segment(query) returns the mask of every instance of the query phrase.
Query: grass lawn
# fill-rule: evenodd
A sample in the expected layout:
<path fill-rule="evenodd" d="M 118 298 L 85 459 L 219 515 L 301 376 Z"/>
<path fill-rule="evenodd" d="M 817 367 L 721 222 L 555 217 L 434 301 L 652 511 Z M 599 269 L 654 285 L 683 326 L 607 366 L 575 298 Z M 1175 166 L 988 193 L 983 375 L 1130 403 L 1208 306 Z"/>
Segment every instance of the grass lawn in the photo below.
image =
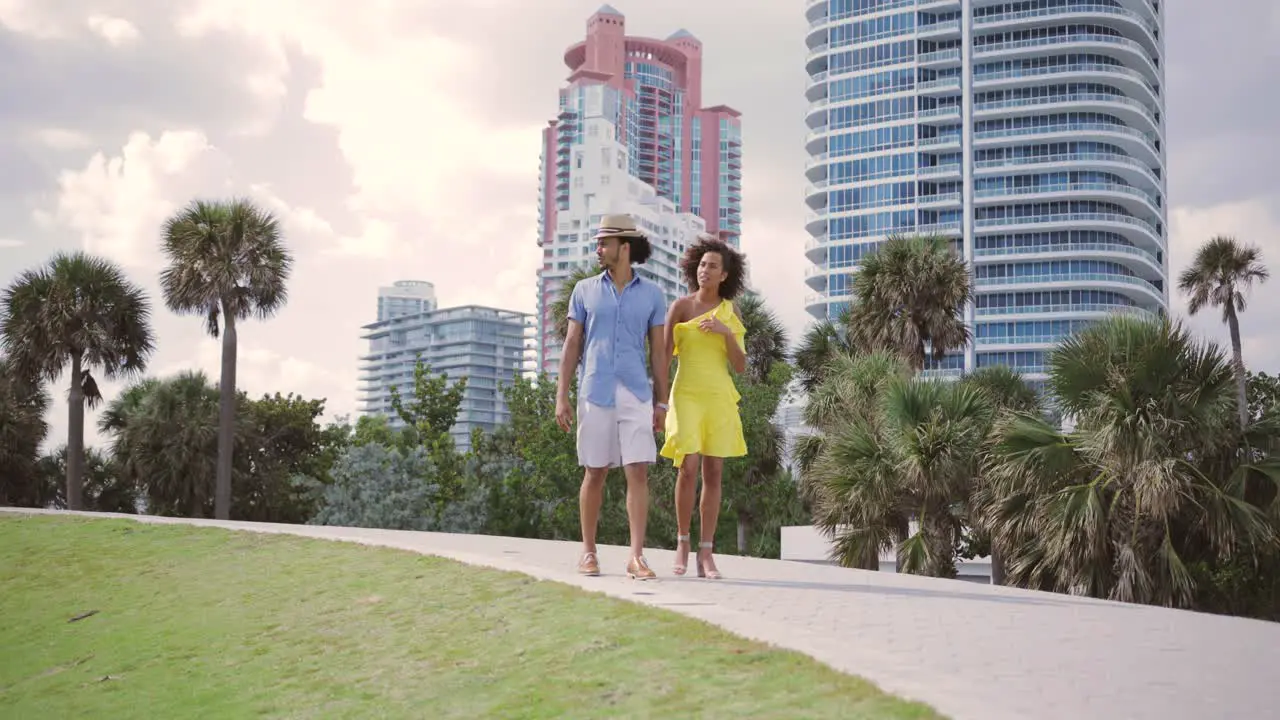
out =
<path fill-rule="evenodd" d="M 0 515 L 0 718 L 557 718 L 568 717 L 937 718 L 929 708 L 885 695 L 864 681 L 835 672 L 799 654 L 774 650 L 688 618 L 552 583 L 401 551 L 319 540 L 111 520 Z"/>

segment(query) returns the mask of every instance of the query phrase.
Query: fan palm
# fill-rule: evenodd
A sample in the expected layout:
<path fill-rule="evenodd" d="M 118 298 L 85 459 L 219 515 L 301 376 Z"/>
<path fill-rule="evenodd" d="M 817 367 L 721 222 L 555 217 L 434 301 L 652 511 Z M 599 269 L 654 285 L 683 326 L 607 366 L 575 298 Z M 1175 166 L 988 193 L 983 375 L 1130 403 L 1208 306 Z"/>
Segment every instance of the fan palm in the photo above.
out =
<path fill-rule="evenodd" d="M 1125 601 L 1189 607 L 1196 591 L 1191 563 L 1211 561 L 1273 544 L 1275 535 L 1264 511 L 1246 498 L 1249 487 L 1265 482 L 1274 498 L 1280 463 L 1263 453 L 1240 453 L 1231 367 L 1218 347 L 1194 340 L 1184 328 L 1169 321 L 1113 317 L 1063 341 L 1050 357 L 1050 386 L 1059 403 L 1076 421 L 1072 431 L 1064 433 L 1034 414 L 1014 414 L 999 420 L 977 504 L 985 509 L 987 524 L 1009 553 L 1007 569 L 1014 584 Z"/>
<path fill-rule="evenodd" d="M 917 370 L 924 369 L 928 356 L 940 361 L 948 351 L 964 348 L 971 336 L 962 316 L 971 294 L 969 271 L 963 261 L 951 248 L 946 238 L 933 236 L 895 237 L 888 239 L 875 251 L 862 259 L 860 269 L 853 281 L 853 301 L 846 328 L 853 346 L 866 350 L 881 349 L 899 353 Z"/>
<path fill-rule="evenodd" d="M 40 446 L 49 431 L 45 416 L 51 400 L 43 386 L 16 376 L 8 359 L 0 356 L 0 505 L 42 507 L 48 500 L 40 490 L 36 468 Z"/>
<path fill-rule="evenodd" d="M 1269 270 L 1262 264 L 1260 250 L 1253 246 L 1244 246 L 1231 237 L 1217 236 L 1201 247 L 1192 263 L 1179 277 L 1179 289 L 1189 296 L 1188 310 L 1192 316 L 1209 305 L 1221 308 L 1224 320 L 1229 329 L 1235 374 L 1239 421 L 1242 428 L 1248 424 L 1248 409 L 1246 371 L 1243 359 L 1238 314 L 1246 308 L 1248 291 L 1255 282 L 1260 284 L 1269 278 Z"/>
<path fill-rule="evenodd" d="M 979 369 L 965 376 L 961 382 L 986 395 L 995 413 L 993 420 L 1011 413 L 1039 414 L 1042 410 L 1040 398 L 1033 388 L 1026 383 L 1018 372 L 1004 366 L 993 366 Z M 1000 543 L 992 540 L 990 532 L 984 521 L 984 515 L 978 507 L 970 507 L 970 519 L 975 527 L 970 528 L 977 533 L 978 546 L 989 545 L 990 549 L 992 585 L 1004 585 L 1004 559 L 1006 552 Z M 985 481 L 985 477 L 980 474 L 976 481 L 979 488 Z M 992 427 L 987 427 L 984 432 L 990 433 Z"/>
<path fill-rule="evenodd" d="M 747 292 L 736 300 L 736 309 L 745 328 L 745 351 L 747 362 L 746 378 L 751 382 L 762 383 L 766 381 L 775 365 L 786 361 L 789 339 L 785 327 L 763 298 L 757 293 Z"/>
<path fill-rule="evenodd" d="M 253 316 L 266 320 L 280 310 L 287 303 L 287 285 L 293 261 L 286 248 L 277 219 L 247 200 L 238 199 L 227 202 L 195 200 L 165 223 L 163 234 L 163 250 L 170 265 L 161 273 L 161 284 L 167 307 L 177 313 L 203 316 L 209 335 L 222 338 L 219 433 L 216 473 L 215 518 L 228 519 L 230 514 L 236 402 L 237 323 Z"/>
<path fill-rule="evenodd" d="M 145 494 L 150 511 L 157 514 L 206 517 L 215 495 L 216 477 L 214 462 L 219 446 L 220 392 L 202 372 L 186 372 L 164 380 L 147 380 L 132 386 L 115 401 L 100 421 L 102 431 L 112 437 L 113 449 L 121 475 L 139 486 Z"/>
<path fill-rule="evenodd" d="M 90 369 L 97 367 L 106 379 L 133 376 L 143 371 L 154 346 L 150 320 L 150 302 L 142 289 L 128 280 L 121 269 L 110 261 L 80 252 L 56 254 L 47 265 L 24 272 L 4 291 L 1 334 L 7 357 L 17 375 L 34 383 L 53 382 L 69 368 L 68 420 L 67 506 L 74 511 L 83 508 L 84 440 L 84 406 L 94 407 L 103 399 Z"/>
<path fill-rule="evenodd" d="M 806 475 L 814 494 L 815 525 L 834 540 L 832 557 L 843 565 L 875 569 L 879 550 L 896 546 L 899 571 L 943 577 L 955 576 L 955 547 L 964 527 L 964 514 L 993 409 L 986 396 L 969 385 L 882 373 L 873 384 L 863 386 L 872 391 L 869 412 L 853 416 L 826 431 L 823 450 Z"/>

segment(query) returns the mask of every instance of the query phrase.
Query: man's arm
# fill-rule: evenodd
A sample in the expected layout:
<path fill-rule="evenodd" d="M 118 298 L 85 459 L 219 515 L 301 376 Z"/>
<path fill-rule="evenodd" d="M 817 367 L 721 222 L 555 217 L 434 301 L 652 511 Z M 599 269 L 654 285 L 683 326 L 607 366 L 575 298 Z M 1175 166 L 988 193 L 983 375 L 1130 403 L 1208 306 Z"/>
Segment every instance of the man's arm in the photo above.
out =
<path fill-rule="evenodd" d="M 584 324 L 586 317 L 586 309 L 580 293 L 580 286 L 575 286 L 571 294 L 569 310 L 568 327 L 565 340 L 562 347 L 562 356 L 557 380 L 556 403 L 556 419 L 561 428 L 568 432 L 573 422 L 573 409 L 569 403 L 569 390 L 572 377 L 576 373 L 582 354 L 584 339 Z"/>
<path fill-rule="evenodd" d="M 582 323 L 570 319 L 568 326 L 568 332 L 562 348 L 562 354 L 557 381 L 557 395 L 568 398 L 571 377 L 576 373 L 581 357 L 583 346 L 584 329 Z"/>

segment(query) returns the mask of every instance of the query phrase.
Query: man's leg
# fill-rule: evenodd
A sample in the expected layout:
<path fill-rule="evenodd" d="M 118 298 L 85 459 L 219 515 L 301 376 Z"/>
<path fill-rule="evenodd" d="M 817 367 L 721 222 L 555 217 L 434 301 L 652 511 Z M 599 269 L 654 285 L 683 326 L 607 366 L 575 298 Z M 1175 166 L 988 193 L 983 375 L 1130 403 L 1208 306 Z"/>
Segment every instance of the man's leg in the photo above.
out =
<path fill-rule="evenodd" d="M 581 400 L 579 404 L 577 442 L 579 464 L 584 467 L 584 477 L 580 490 L 580 521 L 583 544 L 583 552 L 578 565 L 579 573 L 591 576 L 600 575 L 596 543 L 599 516 L 603 498 L 604 483 L 610 466 L 621 464 L 618 440 L 616 408 L 598 407 Z"/>
<path fill-rule="evenodd" d="M 631 556 L 626 573 L 635 579 L 650 579 L 656 576 L 643 556 L 649 499 L 648 476 L 648 466 L 657 461 L 657 448 L 652 424 L 653 410 L 651 403 L 642 401 L 624 387 L 620 386 L 617 393 L 617 408 L 619 447 L 627 483 L 627 506 L 631 540 Z"/>
<path fill-rule="evenodd" d="M 583 545 L 583 553 L 597 553 L 596 542 L 599 516 L 603 498 L 604 484 L 609 470 L 605 468 L 586 468 L 580 491 L 580 517 Z"/>
<path fill-rule="evenodd" d="M 629 522 L 631 558 L 643 558 L 647 523 L 647 515 L 649 500 L 649 489 L 647 479 L 648 463 L 634 463 L 625 466 L 624 471 L 627 483 L 626 504 Z"/>

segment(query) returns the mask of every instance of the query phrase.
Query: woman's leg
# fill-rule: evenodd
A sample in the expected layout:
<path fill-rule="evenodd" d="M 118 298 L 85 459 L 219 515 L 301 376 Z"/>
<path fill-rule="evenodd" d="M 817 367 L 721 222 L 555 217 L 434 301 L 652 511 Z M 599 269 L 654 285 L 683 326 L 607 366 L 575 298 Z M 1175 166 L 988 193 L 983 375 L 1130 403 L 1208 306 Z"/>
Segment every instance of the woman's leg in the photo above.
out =
<path fill-rule="evenodd" d="M 687 455 L 683 460 L 678 472 L 674 495 L 678 533 L 678 540 L 675 565 L 673 569 L 676 575 L 683 575 L 687 568 L 688 556 L 691 546 L 689 537 L 697 485 L 697 473 L 700 455 Z"/>
<path fill-rule="evenodd" d="M 702 468 L 702 491 L 700 501 L 700 530 L 701 542 L 698 552 L 699 568 L 709 577 L 716 578 L 720 576 L 712 556 L 712 549 L 716 531 L 722 496 L 722 488 L 723 458 L 713 457 L 703 457 L 701 462 Z"/>

